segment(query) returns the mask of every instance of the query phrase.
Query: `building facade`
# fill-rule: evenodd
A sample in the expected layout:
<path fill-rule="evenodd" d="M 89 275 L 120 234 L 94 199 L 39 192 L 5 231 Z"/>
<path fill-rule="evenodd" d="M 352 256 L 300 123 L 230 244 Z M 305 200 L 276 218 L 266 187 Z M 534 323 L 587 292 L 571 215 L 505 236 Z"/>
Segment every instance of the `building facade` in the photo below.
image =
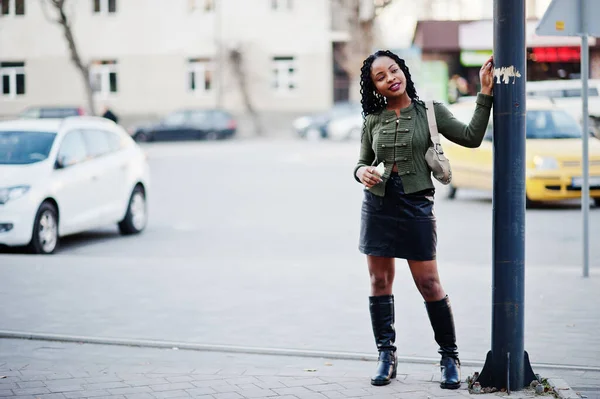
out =
<path fill-rule="evenodd" d="M 469 21 L 493 19 L 494 0 L 421 0 L 417 2 L 413 0 L 395 0 L 378 17 L 381 29 L 382 45 L 391 48 L 403 48 L 410 47 L 413 41 L 413 36 L 418 21 L 430 21 L 434 20 L 445 21 Z M 526 15 L 528 19 L 541 18 L 551 1 L 552 0 L 525 0 L 526 8 Z"/>
<path fill-rule="evenodd" d="M 539 23 L 539 20 L 528 20 L 525 27 L 526 33 L 525 43 L 527 51 L 527 81 L 566 79 L 579 79 L 581 71 L 581 41 L 580 37 L 556 36 L 540 36 L 536 34 L 536 28 Z M 458 46 L 460 50 L 460 58 L 462 66 L 470 69 L 471 74 L 478 74 L 482 59 L 485 60 L 492 53 L 493 39 L 493 21 L 487 20 L 461 24 L 459 28 Z M 600 42 L 592 36 L 589 40 L 589 63 L 590 78 L 600 78 L 600 70 L 597 66 L 600 61 Z"/>
<path fill-rule="evenodd" d="M 493 20 L 464 21 L 458 20 L 444 21 L 436 20 L 418 21 L 413 38 L 413 45 L 422 51 L 422 59 L 428 61 L 442 61 L 448 65 L 449 77 L 455 75 L 464 78 L 467 82 L 470 96 L 479 91 L 479 72 L 482 65 L 493 52 Z M 579 79 L 581 69 L 580 38 L 561 36 L 538 36 L 535 31 L 539 20 L 526 20 L 526 30 L 527 66 L 526 77 L 527 81 L 566 79 Z M 596 79 L 600 78 L 600 41 L 595 38 L 589 38 L 589 64 L 590 78 Z"/>
<path fill-rule="evenodd" d="M 329 108 L 333 98 L 333 78 L 331 8 L 328 0 L 68 0 L 65 12 L 71 21 L 75 39 L 83 61 L 88 65 L 97 107 L 106 104 L 121 114 L 134 115 L 162 115 L 176 109 L 221 107 L 240 112 L 244 110 L 243 87 L 247 90 L 251 102 L 257 110 L 268 112 L 299 112 Z M 86 106 L 83 78 L 71 62 L 69 50 L 61 26 L 51 20 L 57 18 L 57 13 L 46 0 L 1 0 L 0 15 L 0 116 L 11 116 L 31 105 L 69 105 Z"/>

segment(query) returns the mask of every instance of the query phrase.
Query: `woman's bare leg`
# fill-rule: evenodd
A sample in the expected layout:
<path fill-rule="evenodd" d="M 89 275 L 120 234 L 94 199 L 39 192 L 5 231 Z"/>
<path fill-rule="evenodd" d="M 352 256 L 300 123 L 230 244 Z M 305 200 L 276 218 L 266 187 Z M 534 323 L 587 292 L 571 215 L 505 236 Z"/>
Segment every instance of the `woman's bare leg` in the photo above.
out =
<path fill-rule="evenodd" d="M 371 296 L 392 295 L 394 278 L 395 276 L 395 259 L 375 256 L 367 256 L 367 260 L 371 284 Z"/>
<path fill-rule="evenodd" d="M 438 272 L 436 260 L 420 261 L 408 260 L 408 264 L 414 281 L 425 302 L 432 302 L 442 300 L 446 295 L 441 284 Z"/>
<path fill-rule="evenodd" d="M 449 300 L 442 287 L 438 272 L 436 260 L 424 261 L 417 261 L 409 260 L 408 262 L 413 278 L 418 289 L 424 299 L 429 318 L 433 329 L 436 342 L 439 344 L 439 352 L 441 356 L 440 364 L 442 373 L 440 386 L 445 389 L 456 389 L 460 387 L 460 362 L 458 358 L 458 349 L 456 343 L 456 338 L 454 320 Z"/>

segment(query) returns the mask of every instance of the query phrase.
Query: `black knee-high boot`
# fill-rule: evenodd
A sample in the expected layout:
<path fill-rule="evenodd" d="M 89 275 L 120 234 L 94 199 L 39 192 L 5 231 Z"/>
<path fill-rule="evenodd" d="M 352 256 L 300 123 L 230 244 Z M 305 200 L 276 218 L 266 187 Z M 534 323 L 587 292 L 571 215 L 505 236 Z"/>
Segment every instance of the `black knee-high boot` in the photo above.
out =
<path fill-rule="evenodd" d="M 394 325 L 395 321 L 394 310 L 394 299 L 393 295 L 387 295 L 383 296 L 370 296 L 369 301 L 372 326 L 375 339 L 379 354 L 376 373 L 371 379 L 371 385 L 388 385 L 396 376 L 397 363 L 395 341 L 396 335 Z"/>
<path fill-rule="evenodd" d="M 440 367 L 441 365 L 441 388 L 448 389 L 455 389 L 459 388 L 461 383 L 460 368 L 460 362 L 458 356 L 458 349 L 456 343 L 455 329 L 453 315 L 450 303 L 447 295 L 443 300 L 432 302 L 426 302 L 426 306 L 430 321 L 434 331 L 435 339 L 439 346 L 439 352 L 441 355 Z"/>

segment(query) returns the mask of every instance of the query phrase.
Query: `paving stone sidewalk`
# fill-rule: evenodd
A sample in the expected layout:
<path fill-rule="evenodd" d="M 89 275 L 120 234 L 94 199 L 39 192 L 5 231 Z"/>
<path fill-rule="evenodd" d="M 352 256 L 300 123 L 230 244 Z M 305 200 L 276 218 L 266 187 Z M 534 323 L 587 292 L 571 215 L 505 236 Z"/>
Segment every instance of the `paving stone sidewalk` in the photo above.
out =
<path fill-rule="evenodd" d="M 272 397 L 290 399 L 329 398 L 458 398 L 471 397 L 465 387 L 455 391 L 439 389 L 439 370 L 436 364 L 403 363 L 399 365 L 397 380 L 385 387 L 371 387 L 368 377 L 375 367 L 372 361 L 352 361 L 309 358 L 158 349 L 35 341 L 0 339 L 0 387 L 0 396 L 22 399 L 65 399 L 88 398 L 137 399 L 188 398 L 233 399 Z M 589 399 L 600 399 L 600 373 L 558 370 L 543 370 L 543 376 L 574 380 L 590 389 L 580 393 Z M 480 369 L 472 367 L 463 367 L 463 378 Z M 513 398 L 533 397 L 525 391 L 509 396 Z M 497 397 L 497 395 L 478 395 L 475 397 Z"/>

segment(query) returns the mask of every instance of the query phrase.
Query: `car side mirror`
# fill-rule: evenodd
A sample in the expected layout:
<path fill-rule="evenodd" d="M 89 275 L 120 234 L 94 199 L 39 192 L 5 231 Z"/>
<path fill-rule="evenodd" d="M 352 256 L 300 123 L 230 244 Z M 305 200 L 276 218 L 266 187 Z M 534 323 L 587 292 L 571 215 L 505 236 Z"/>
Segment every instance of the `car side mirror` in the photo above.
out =
<path fill-rule="evenodd" d="M 66 157 L 64 156 L 58 156 L 56 160 L 54 166 L 55 169 L 62 169 L 66 167 L 65 160 Z"/>

